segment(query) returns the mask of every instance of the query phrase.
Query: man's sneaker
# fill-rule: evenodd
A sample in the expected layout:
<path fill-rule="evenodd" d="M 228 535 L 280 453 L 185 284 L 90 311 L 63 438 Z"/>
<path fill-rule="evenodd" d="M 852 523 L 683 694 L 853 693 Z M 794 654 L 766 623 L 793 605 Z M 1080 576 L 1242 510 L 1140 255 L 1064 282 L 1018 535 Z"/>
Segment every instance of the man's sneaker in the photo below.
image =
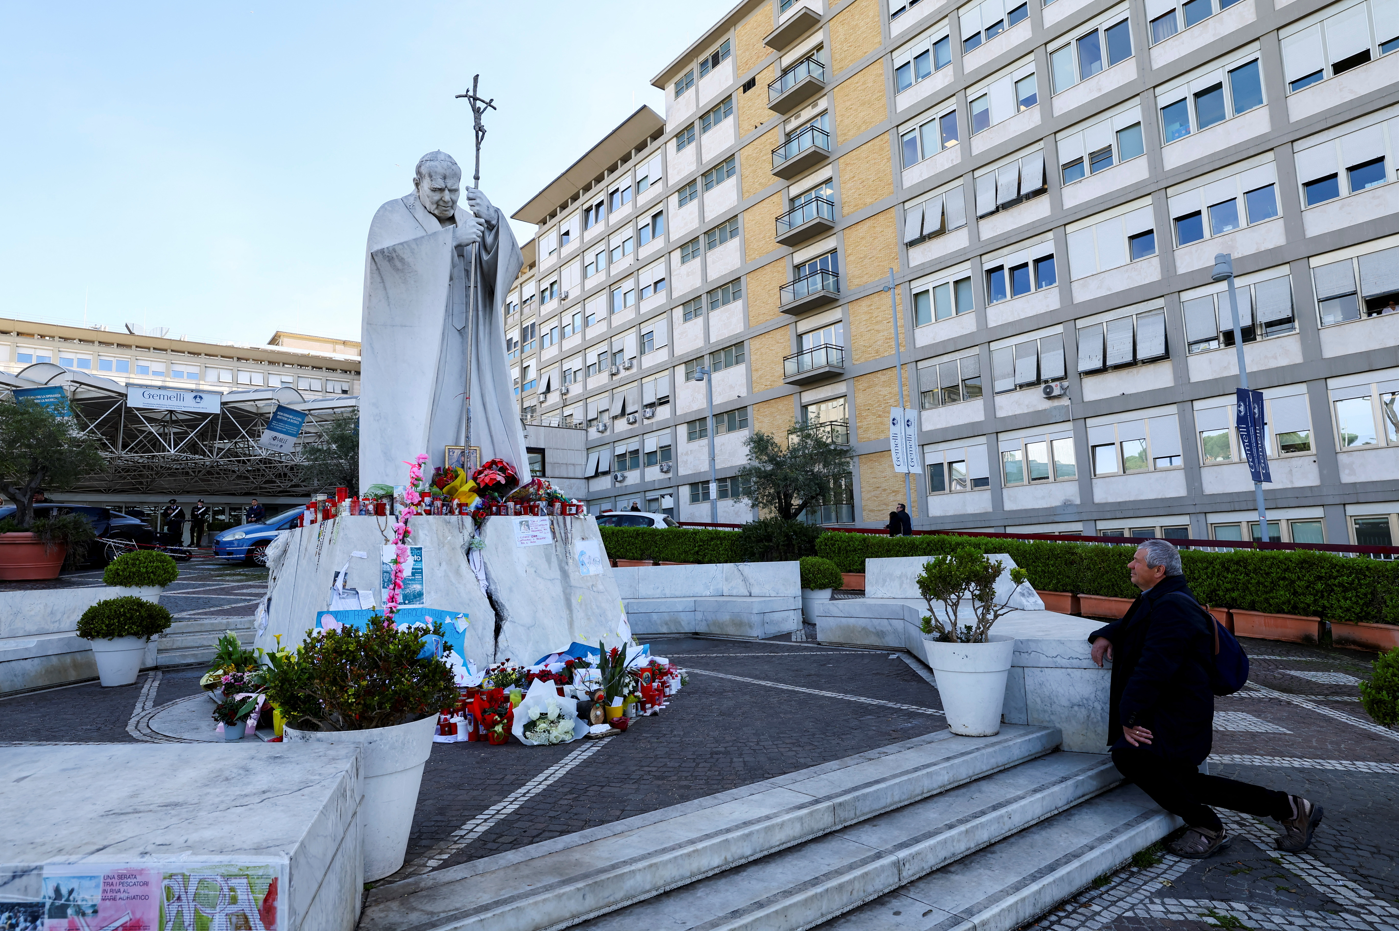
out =
<path fill-rule="evenodd" d="M 1181 836 L 1167 845 L 1169 851 L 1178 856 L 1190 859 L 1204 859 L 1229 846 L 1233 839 L 1222 830 L 1216 831 L 1202 827 L 1188 827 Z"/>
<path fill-rule="evenodd" d="M 1276 841 L 1277 849 L 1287 852 L 1297 853 L 1306 850 L 1312 841 L 1313 836 L 1323 817 L 1323 808 L 1299 796 L 1289 796 L 1294 817 L 1280 821 L 1283 834 Z"/>

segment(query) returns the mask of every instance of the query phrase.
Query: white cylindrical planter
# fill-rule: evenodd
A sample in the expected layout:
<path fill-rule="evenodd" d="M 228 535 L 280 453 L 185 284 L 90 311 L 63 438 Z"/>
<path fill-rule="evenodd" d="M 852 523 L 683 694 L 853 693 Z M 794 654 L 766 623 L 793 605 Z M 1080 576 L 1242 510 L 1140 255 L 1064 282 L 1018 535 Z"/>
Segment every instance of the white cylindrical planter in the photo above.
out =
<path fill-rule="evenodd" d="M 94 654 L 102 687 L 108 687 L 132 685 L 138 677 L 146 649 L 146 638 L 130 636 L 111 639 L 95 639 L 88 641 Z"/>
<path fill-rule="evenodd" d="M 814 590 L 803 588 L 801 592 L 802 615 L 805 623 L 814 625 L 816 621 L 818 606 L 822 603 L 831 601 L 832 589 Z"/>
<path fill-rule="evenodd" d="M 940 699 L 951 731 L 962 736 L 993 736 L 999 732 L 1008 675 L 1013 659 L 1016 638 L 990 635 L 987 643 L 955 643 L 924 640 L 935 676 Z"/>
<path fill-rule="evenodd" d="M 360 810 L 364 853 L 364 881 L 371 882 L 396 873 L 403 865 L 424 766 L 431 751 L 437 718 L 434 713 L 418 721 L 392 727 L 355 731 L 318 732 L 300 731 L 288 725 L 283 727 L 284 743 L 348 743 L 362 746 L 361 765 L 363 788 Z"/>

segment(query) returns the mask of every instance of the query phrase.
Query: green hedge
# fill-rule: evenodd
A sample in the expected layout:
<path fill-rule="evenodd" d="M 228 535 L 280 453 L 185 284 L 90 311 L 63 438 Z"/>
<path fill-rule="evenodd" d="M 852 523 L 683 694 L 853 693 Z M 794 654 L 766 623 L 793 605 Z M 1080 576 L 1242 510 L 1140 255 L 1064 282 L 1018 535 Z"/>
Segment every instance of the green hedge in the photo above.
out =
<path fill-rule="evenodd" d="M 1186 578 L 1199 601 L 1214 606 L 1322 617 L 1328 621 L 1399 623 L 1399 566 L 1392 562 L 1311 551 L 1241 551 L 1214 553 L 1189 550 L 1181 552 Z M 1129 546 L 940 535 L 895 537 L 829 532 L 817 539 L 817 554 L 831 560 L 844 572 L 863 572 L 866 558 L 946 555 L 967 544 L 987 553 L 1006 553 L 1029 574 L 1030 583 L 1038 590 L 1130 598 L 1137 594 L 1126 568 L 1136 548 Z"/>
<path fill-rule="evenodd" d="M 122 587 L 156 586 L 165 587 L 177 579 L 179 574 L 176 562 L 169 555 L 151 550 L 139 550 L 120 555 L 108 565 L 104 571 L 103 580 L 106 585 Z"/>
<path fill-rule="evenodd" d="M 707 564 L 741 562 L 741 534 L 735 531 L 695 528 L 647 528 L 599 527 L 608 559 L 657 560 L 664 562 L 699 563 Z"/>

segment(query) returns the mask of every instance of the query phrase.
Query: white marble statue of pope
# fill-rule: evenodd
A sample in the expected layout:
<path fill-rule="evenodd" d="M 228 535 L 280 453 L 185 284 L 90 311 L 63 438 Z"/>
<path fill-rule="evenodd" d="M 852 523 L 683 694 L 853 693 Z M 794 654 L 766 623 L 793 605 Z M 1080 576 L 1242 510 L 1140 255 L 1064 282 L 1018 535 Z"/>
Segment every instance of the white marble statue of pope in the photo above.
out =
<path fill-rule="evenodd" d="M 443 462 L 444 447 L 463 445 L 468 364 L 471 377 L 471 445 L 480 447 L 482 461 L 500 457 L 514 466 L 522 484 L 529 480 L 528 462 L 504 342 L 502 302 L 524 261 L 506 218 L 477 188 L 467 188 L 465 205 L 459 204 L 462 172 L 451 156 L 439 151 L 424 155 L 415 168 L 414 192 L 381 205 L 370 226 L 367 247 L 362 325 L 359 468 L 361 490 L 372 484 L 402 485 L 407 481 L 407 462 L 423 452 L 429 456 L 428 469 Z M 472 324 L 470 354 L 467 359 L 468 324 Z"/>

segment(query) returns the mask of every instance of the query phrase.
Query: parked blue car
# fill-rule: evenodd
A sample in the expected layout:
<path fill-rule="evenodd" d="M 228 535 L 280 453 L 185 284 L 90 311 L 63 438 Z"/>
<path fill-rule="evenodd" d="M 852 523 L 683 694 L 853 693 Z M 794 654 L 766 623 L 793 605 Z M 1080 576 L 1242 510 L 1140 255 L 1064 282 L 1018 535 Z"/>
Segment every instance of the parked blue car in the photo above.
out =
<path fill-rule="evenodd" d="M 214 555 L 219 558 L 266 566 L 266 548 L 280 532 L 299 525 L 304 513 L 304 507 L 295 507 L 260 523 L 240 525 L 221 532 L 215 536 L 213 545 Z"/>

